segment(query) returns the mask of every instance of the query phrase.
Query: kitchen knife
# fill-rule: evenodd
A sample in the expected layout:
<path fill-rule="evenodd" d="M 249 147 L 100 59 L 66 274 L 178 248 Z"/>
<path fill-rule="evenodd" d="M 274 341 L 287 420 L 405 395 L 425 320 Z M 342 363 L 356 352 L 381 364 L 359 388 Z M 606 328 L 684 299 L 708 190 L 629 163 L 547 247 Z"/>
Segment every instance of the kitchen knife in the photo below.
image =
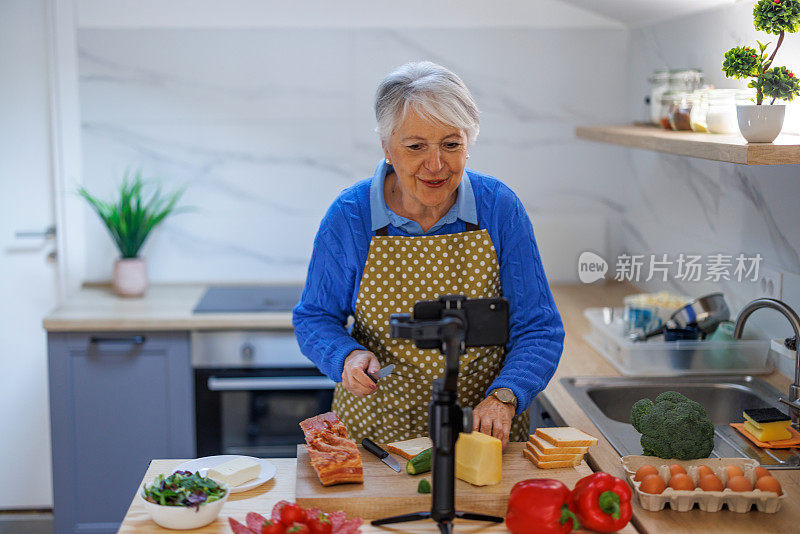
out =
<path fill-rule="evenodd" d="M 380 459 L 388 466 L 399 473 L 401 468 L 399 462 L 391 456 L 390 456 L 388 452 L 383 449 L 368 438 L 362 438 L 362 446 L 368 451 Z"/>
<path fill-rule="evenodd" d="M 395 368 L 395 364 L 390 364 L 386 366 L 373 373 L 367 373 L 367 376 L 376 383 L 380 379 L 392 373 Z"/>

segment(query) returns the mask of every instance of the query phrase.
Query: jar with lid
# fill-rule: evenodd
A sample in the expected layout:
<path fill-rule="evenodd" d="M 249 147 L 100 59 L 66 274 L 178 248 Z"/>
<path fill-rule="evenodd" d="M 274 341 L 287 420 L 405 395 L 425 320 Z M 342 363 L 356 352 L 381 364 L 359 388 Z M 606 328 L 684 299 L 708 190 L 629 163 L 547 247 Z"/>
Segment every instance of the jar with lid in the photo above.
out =
<path fill-rule="evenodd" d="M 670 105 L 668 113 L 668 118 L 671 129 L 677 131 L 691 131 L 690 116 L 693 105 L 692 93 L 675 93 L 675 97 L 671 99 Z"/>
<path fill-rule="evenodd" d="M 661 99 L 664 93 L 668 90 L 669 84 L 669 70 L 657 70 L 647 79 L 651 86 L 649 96 L 645 101 L 649 106 L 649 117 L 651 122 L 656 125 L 660 125 L 661 113 Z"/>
<path fill-rule="evenodd" d="M 708 109 L 706 115 L 706 120 L 708 131 L 717 134 L 735 134 L 739 133 L 736 107 L 737 95 L 743 94 L 741 90 L 731 89 L 715 89 L 708 92 Z M 744 92 L 749 94 L 749 90 Z"/>
<path fill-rule="evenodd" d="M 692 94 L 693 104 L 690 114 L 690 124 L 692 131 L 700 133 L 708 133 L 707 121 L 708 101 L 708 92 L 712 89 L 699 89 Z"/>
<path fill-rule="evenodd" d="M 672 129 L 670 121 L 670 116 L 674 109 L 676 109 L 685 93 L 668 91 L 662 95 L 660 106 L 661 111 L 660 115 L 659 123 L 661 127 L 668 130 Z"/>

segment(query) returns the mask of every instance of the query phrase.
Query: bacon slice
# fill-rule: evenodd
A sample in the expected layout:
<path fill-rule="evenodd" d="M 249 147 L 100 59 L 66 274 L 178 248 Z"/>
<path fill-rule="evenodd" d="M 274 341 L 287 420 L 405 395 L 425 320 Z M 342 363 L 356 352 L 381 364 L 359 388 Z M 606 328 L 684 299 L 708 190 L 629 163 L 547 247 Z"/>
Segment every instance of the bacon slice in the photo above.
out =
<path fill-rule="evenodd" d="M 355 443 L 347 437 L 347 431 L 345 426 L 334 412 L 327 412 L 300 422 L 307 444 L 307 448 L 312 466 L 315 470 L 322 485 L 327 486 L 345 483 L 363 483 L 362 459 Z"/>

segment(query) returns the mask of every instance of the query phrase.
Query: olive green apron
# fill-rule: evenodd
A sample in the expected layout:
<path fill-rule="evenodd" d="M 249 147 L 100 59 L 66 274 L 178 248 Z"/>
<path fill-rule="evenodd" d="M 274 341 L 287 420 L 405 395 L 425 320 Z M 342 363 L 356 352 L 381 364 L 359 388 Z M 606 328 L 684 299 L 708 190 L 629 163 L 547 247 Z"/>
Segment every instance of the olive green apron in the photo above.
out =
<path fill-rule="evenodd" d="M 376 355 L 382 367 L 393 363 L 396 367 L 392 374 L 380 380 L 376 392 L 363 398 L 355 397 L 340 384 L 336 384 L 332 409 L 346 425 L 350 437 L 358 443 L 366 436 L 378 443 L 387 443 L 428 435 L 428 405 L 431 395 L 433 379 L 444 376 L 444 356 L 436 349 L 417 349 L 411 340 L 390 338 L 389 321 L 391 313 L 413 313 L 414 303 L 420 300 L 434 300 L 445 294 L 462 294 L 470 298 L 488 298 L 501 296 L 499 267 L 495 250 L 488 232 L 470 224 L 467 232 L 434 236 L 387 236 L 385 227 L 372 238 L 355 306 L 355 320 L 352 335 L 361 344 Z M 504 361 L 505 349 L 502 345 L 489 347 L 469 347 L 461 357 L 458 384 L 458 399 L 461 406 L 476 407 L 485 397 L 486 391 L 499 373 Z M 528 441 L 529 415 L 526 411 L 512 419 L 510 441 Z"/>

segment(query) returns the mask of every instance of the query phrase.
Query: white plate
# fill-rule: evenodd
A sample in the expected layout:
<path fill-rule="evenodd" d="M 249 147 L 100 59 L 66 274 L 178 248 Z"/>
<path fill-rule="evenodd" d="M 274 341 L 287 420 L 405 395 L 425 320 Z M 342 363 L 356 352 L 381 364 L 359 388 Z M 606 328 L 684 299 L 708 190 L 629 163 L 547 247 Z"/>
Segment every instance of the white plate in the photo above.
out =
<path fill-rule="evenodd" d="M 251 459 L 257 462 L 261 465 L 261 472 L 259 476 L 238 486 L 230 486 L 230 493 L 237 493 L 249 490 L 261 485 L 274 477 L 277 471 L 277 467 L 271 462 L 267 460 L 248 456 L 232 455 L 217 455 L 213 456 L 203 457 L 188 461 L 178 466 L 175 470 L 187 470 L 193 472 L 199 471 L 201 476 L 205 477 L 210 469 L 216 466 L 236 458 L 246 458 Z"/>

